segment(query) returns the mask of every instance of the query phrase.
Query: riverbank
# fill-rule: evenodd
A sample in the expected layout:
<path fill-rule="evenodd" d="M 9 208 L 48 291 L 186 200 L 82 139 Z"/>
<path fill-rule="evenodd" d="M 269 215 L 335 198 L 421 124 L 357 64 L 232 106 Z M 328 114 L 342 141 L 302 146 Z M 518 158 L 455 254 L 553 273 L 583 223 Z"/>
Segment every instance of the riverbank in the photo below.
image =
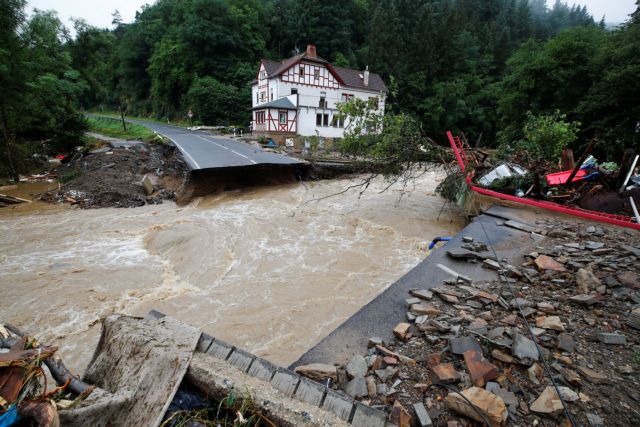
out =
<path fill-rule="evenodd" d="M 331 370 L 339 388 L 368 405 L 389 411 L 391 421 L 403 426 L 420 419 L 419 425 L 441 425 L 488 419 L 496 426 L 567 424 L 569 415 L 580 425 L 638 425 L 640 415 L 634 410 L 640 399 L 635 389 L 640 373 L 640 277 L 636 271 L 640 253 L 640 235 L 633 230 L 578 221 L 529 210 L 495 207 L 478 217 L 459 234 L 335 330 L 290 367 L 322 377 L 322 373 L 307 366 L 340 365 Z M 477 413 L 454 390 L 459 390 L 480 409 Z M 560 388 L 568 413 L 555 391 L 553 380 Z M 496 275 L 496 269 L 504 269 L 504 276 Z"/>

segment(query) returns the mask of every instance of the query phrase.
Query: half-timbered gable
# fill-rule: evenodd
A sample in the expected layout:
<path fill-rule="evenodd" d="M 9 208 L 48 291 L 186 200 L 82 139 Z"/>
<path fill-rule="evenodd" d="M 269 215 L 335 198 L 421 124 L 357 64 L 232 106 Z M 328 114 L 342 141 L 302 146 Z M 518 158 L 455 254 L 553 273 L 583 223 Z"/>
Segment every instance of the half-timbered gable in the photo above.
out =
<path fill-rule="evenodd" d="M 297 137 L 314 136 L 333 139 L 342 137 L 347 124 L 337 116 L 339 104 L 354 98 L 362 99 L 377 107 L 379 111 L 384 112 L 386 88 L 380 76 L 367 70 L 362 71 L 336 67 L 317 55 L 315 46 L 309 45 L 305 52 L 282 61 L 262 60 L 252 87 L 252 102 L 253 106 L 252 131 L 257 136 L 267 136 L 279 142 Z"/>

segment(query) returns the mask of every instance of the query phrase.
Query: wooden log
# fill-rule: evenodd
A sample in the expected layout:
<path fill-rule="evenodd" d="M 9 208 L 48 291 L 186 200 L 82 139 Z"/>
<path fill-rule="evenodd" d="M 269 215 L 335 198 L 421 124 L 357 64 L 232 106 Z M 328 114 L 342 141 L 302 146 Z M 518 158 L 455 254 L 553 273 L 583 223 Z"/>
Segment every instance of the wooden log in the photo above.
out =
<path fill-rule="evenodd" d="M 590 154 L 597 143 L 598 142 L 597 138 L 591 139 L 591 141 L 577 163 L 576 163 L 575 167 L 572 172 L 568 179 L 565 183 L 565 185 L 571 185 L 574 178 L 584 162 Z"/>
<path fill-rule="evenodd" d="M 59 356 L 54 352 L 51 356 L 44 361 L 52 376 L 58 385 L 61 386 L 70 381 L 67 389 L 75 395 L 87 394 L 96 387 L 85 383 L 76 377 L 65 367 L 63 362 Z M 24 337 L 27 335 L 14 326 L 7 323 L 4 327 L 19 337 Z M 11 338 L 8 339 L 0 340 L 0 343 L 9 342 Z M 14 339 L 14 343 L 18 341 L 18 339 Z M 48 348 L 43 346 L 42 346 L 42 348 Z"/>

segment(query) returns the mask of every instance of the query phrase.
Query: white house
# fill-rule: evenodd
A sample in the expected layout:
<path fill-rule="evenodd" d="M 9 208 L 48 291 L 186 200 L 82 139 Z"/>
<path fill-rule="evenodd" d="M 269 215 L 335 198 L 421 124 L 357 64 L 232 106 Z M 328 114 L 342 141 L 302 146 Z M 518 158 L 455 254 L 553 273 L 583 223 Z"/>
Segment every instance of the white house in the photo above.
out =
<path fill-rule="evenodd" d="M 263 59 L 260 64 L 256 79 L 252 85 L 252 130 L 255 137 L 266 136 L 281 144 L 294 142 L 300 144 L 304 137 L 319 136 L 321 145 L 326 139 L 330 145 L 335 138 L 343 138 L 345 123 L 337 117 L 337 105 L 352 98 L 358 98 L 369 102 L 384 113 L 386 88 L 380 76 L 367 70 L 362 71 L 333 66 L 327 61 L 317 56 L 315 45 L 309 45 L 305 52 L 280 62 Z"/>

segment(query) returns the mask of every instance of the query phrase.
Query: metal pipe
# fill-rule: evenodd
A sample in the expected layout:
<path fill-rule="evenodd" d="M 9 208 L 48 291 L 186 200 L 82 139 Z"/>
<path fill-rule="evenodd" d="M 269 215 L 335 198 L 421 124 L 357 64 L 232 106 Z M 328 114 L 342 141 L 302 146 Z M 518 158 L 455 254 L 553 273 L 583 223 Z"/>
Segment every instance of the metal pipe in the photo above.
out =
<path fill-rule="evenodd" d="M 633 197 L 630 197 L 630 201 L 631 205 L 633 211 L 637 222 L 640 224 L 640 215 L 634 201 Z"/>
<path fill-rule="evenodd" d="M 638 161 L 640 157 L 640 155 L 636 155 L 636 156 L 628 173 L 626 178 L 621 187 L 619 191 L 621 192 L 624 191 L 631 177 L 632 176 Z"/>
<path fill-rule="evenodd" d="M 442 241 L 447 242 L 445 241 L 449 241 L 453 238 L 449 237 L 437 237 L 433 239 L 433 240 L 429 245 L 429 250 L 432 250 L 438 242 Z"/>

